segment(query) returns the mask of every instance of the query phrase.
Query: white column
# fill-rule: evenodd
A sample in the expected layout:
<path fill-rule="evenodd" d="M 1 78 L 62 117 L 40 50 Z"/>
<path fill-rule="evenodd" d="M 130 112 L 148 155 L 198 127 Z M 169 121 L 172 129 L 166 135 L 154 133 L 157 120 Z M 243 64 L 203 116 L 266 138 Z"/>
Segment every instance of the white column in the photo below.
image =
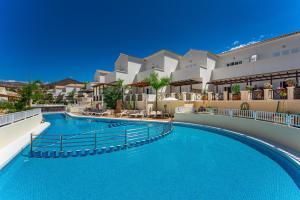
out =
<path fill-rule="evenodd" d="M 182 92 L 182 100 L 185 101 L 186 101 L 186 92 Z"/>
<path fill-rule="evenodd" d="M 213 92 L 208 92 L 208 100 L 212 100 L 213 98 Z"/>
<path fill-rule="evenodd" d="M 196 94 L 195 93 L 191 93 L 191 100 L 194 101 L 196 100 Z"/>
<path fill-rule="evenodd" d="M 228 100 L 228 91 L 223 91 L 223 100 L 226 101 Z"/>
<path fill-rule="evenodd" d="M 287 99 L 289 100 L 293 100 L 294 98 L 294 93 L 295 89 L 294 91 L 295 87 L 293 86 L 291 87 L 287 87 Z"/>
<path fill-rule="evenodd" d="M 271 100 L 273 95 L 272 94 L 272 89 L 264 89 L 264 100 Z"/>
<path fill-rule="evenodd" d="M 241 91 L 241 100 L 247 100 L 245 101 L 249 100 L 249 91 L 247 90 L 245 91 Z"/>

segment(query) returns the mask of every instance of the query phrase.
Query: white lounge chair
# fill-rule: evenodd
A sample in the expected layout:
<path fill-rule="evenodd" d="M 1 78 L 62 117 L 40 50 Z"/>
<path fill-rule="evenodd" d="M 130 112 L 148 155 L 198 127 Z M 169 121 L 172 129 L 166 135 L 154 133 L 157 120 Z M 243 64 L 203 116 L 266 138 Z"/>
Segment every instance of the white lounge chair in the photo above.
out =
<path fill-rule="evenodd" d="M 131 113 L 127 110 L 123 110 L 121 113 L 117 113 L 116 116 L 119 117 L 127 116 Z"/>
<path fill-rule="evenodd" d="M 143 118 L 145 116 L 146 112 L 145 110 L 142 110 L 135 113 L 129 115 L 131 116 L 134 117 L 139 117 Z"/>
<path fill-rule="evenodd" d="M 111 110 L 107 110 L 101 113 L 99 113 L 100 116 L 111 115 L 113 114 L 113 111 Z"/>
<path fill-rule="evenodd" d="M 163 116 L 162 115 L 162 111 L 157 111 L 157 114 L 156 111 L 151 111 L 148 116 L 151 117 Z"/>

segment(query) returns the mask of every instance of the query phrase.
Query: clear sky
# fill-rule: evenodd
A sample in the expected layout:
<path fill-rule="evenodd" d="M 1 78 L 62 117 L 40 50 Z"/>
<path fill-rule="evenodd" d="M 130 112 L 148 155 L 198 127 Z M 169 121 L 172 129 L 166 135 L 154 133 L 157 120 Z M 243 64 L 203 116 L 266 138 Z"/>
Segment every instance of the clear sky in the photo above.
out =
<path fill-rule="evenodd" d="M 0 0 L 0 79 L 25 81 L 39 79 L 45 81 L 51 81 L 71 77 L 83 81 L 89 81 L 93 80 L 93 74 L 96 69 L 113 70 L 114 63 L 120 53 L 143 57 L 161 49 L 168 49 L 183 55 L 190 48 L 210 51 L 214 53 L 218 53 L 249 42 L 261 40 L 283 34 L 300 30 L 300 0 L 272 0 L 268 1 L 258 0 L 231 0 L 227 1 L 209 0 L 187 0 L 181 1 L 175 0 L 171 1 L 157 0 L 146 1 L 140 0 L 131 1 L 99 0 L 69 0 Z"/>

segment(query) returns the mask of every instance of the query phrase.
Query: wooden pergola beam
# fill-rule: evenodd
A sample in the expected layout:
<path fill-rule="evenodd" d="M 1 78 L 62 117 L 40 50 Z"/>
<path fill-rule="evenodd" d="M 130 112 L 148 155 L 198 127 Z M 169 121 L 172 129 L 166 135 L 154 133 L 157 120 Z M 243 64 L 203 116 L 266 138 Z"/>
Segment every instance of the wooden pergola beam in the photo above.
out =
<path fill-rule="evenodd" d="M 251 82 L 251 83 L 255 81 L 264 81 L 268 80 L 271 81 L 281 79 L 294 78 L 298 79 L 298 71 L 294 71 L 292 72 L 286 71 L 288 72 L 283 72 L 273 73 L 258 75 L 250 76 L 239 78 L 235 78 L 223 80 L 218 80 L 209 82 L 209 84 L 219 85 L 223 85 L 237 83 Z"/>

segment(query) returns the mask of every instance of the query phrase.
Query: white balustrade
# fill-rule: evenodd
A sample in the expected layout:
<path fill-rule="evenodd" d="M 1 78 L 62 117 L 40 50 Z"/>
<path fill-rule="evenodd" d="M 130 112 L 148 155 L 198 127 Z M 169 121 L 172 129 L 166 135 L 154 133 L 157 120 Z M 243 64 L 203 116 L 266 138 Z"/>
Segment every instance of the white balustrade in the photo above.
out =
<path fill-rule="evenodd" d="M 290 118 L 290 125 L 292 126 L 299 127 L 300 129 L 300 115 L 291 115 Z"/>
<path fill-rule="evenodd" d="M 284 113 L 278 113 L 262 111 L 246 110 L 234 109 L 230 109 L 210 108 L 206 108 L 206 112 L 208 112 L 217 115 L 221 115 L 233 117 L 238 117 L 251 119 L 265 121 L 282 124 L 289 125 L 287 126 L 299 127 L 300 129 L 300 115 L 291 115 Z M 180 106 L 182 107 L 177 107 L 175 110 L 176 113 L 190 113 L 194 112 L 194 111 L 193 107 L 188 107 Z"/>
<path fill-rule="evenodd" d="M 39 108 L 34 109 L 25 111 L 19 112 L 8 114 L 7 114 L 0 116 L 0 126 L 2 126 L 16 122 L 36 115 L 41 114 L 41 109 Z"/>

